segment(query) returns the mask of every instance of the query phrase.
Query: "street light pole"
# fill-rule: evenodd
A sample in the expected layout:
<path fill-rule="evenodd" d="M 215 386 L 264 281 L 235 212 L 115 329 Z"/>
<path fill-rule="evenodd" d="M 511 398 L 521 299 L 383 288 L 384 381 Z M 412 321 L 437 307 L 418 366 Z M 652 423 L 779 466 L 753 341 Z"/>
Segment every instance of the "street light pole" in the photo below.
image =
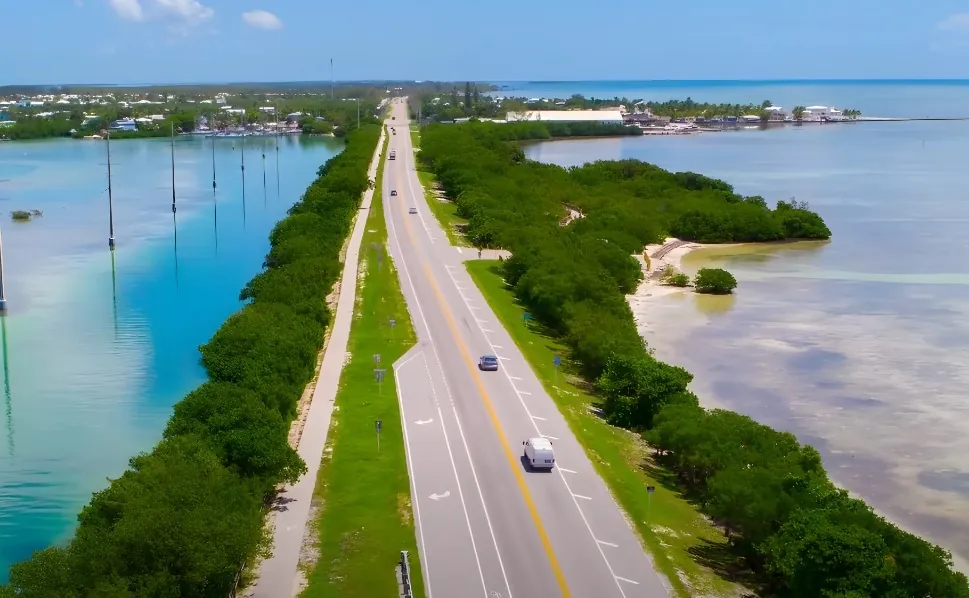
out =
<path fill-rule="evenodd" d="M 2 240 L 2 234 L 0 234 L 0 313 L 5 312 L 6 310 L 6 303 L 4 283 L 3 261 Z"/>

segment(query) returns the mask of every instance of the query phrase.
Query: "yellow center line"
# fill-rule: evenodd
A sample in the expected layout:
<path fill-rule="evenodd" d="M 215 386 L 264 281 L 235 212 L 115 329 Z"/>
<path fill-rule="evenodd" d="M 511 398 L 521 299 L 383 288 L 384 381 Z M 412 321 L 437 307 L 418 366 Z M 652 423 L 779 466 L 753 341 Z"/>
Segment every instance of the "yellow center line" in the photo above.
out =
<path fill-rule="evenodd" d="M 571 597 L 565 578 L 534 502 L 527 487 L 520 462 L 510 446 L 478 371 L 474 368 L 470 352 L 460 335 L 459 330 L 438 286 L 435 278 L 427 262 L 422 260 L 422 266 L 455 341 L 464 358 L 465 363 L 475 382 L 480 396 L 495 430 L 534 524 L 563 597 L 567 598 Z M 412 243 L 414 243 L 414 237 L 408 219 L 404 219 L 405 228 Z"/>

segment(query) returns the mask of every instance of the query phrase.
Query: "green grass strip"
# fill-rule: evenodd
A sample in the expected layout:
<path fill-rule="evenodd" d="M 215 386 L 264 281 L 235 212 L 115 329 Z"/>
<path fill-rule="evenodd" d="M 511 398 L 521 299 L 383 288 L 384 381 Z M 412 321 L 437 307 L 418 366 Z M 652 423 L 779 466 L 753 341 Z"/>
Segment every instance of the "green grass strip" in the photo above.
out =
<path fill-rule="evenodd" d="M 666 576 L 679 596 L 739 596 L 740 586 L 723 579 L 703 564 L 704 556 L 721 552 L 715 549 L 726 542 L 723 535 L 688 502 L 678 494 L 667 489 L 657 480 L 663 473 L 643 465 L 651 462 L 645 444 L 638 435 L 609 425 L 592 412 L 597 400 L 589 391 L 589 384 L 567 371 L 568 350 L 564 344 L 544 334 L 536 323 L 527 324 L 523 318 L 524 310 L 502 278 L 497 261 L 467 261 L 466 265 L 472 278 L 556 404 L 596 469 L 639 532 L 659 570 Z M 556 354 L 562 356 L 562 371 L 556 371 L 553 360 Z M 650 501 L 646 488 L 649 484 L 657 488 Z"/>
<path fill-rule="evenodd" d="M 308 575 L 308 585 L 301 598 L 362 598 L 398 596 L 394 568 L 401 550 L 409 550 L 414 596 L 424 596 L 412 511 L 409 480 L 392 364 L 417 342 L 395 271 L 386 249 L 387 234 L 383 211 L 381 185 L 386 147 L 385 143 L 366 229 L 361 246 L 357 298 L 349 340 L 350 361 L 344 368 L 315 492 L 315 501 L 319 508 L 313 526 L 317 539 L 318 561 Z M 375 380 L 374 367 L 387 370 L 380 388 Z M 379 454 L 374 421 L 382 420 Z M 381 354 L 381 363 L 375 367 L 374 354 Z M 391 318 L 397 322 L 393 329 L 388 325 Z"/>
<path fill-rule="evenodd" d="M 425 199 L 431 211 L 445 232 L 451 245 L 466 247 L 471 247 L 468 239 L 460 232 L 468 222 L 457 214 L 457 205 L 451 201 L 440 201 L 433 191 L 436 179 L 433 173 L 419 169 L 417 173 L 424 191 Z M 415 148 L 420 148 L 420 132 L 415 128 L 410 131 L 411 138 Z"/>

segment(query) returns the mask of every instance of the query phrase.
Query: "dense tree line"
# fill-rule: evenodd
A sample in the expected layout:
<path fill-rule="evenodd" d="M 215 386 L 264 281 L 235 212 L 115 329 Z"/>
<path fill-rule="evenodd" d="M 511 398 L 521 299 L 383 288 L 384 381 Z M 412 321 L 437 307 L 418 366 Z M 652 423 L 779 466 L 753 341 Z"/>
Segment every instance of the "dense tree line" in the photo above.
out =
<path fill-rule="evenodd" d="M 18 109 L 10 113 L 16 124 L 0 128 L 0 134 L 12 140 L 38 139 L 56 137 L 70 137 L 79 138 L 106 130 L 113 121 L 124 118 L 134 118 L 163 113 L 165 119 L 144 124 L 138 123 L 136 131 L 112 131 L 112 139 L 159 137 L 170 135 L 173 124 L 176 132 L 193 132 L 201 118 L 205 116 L 210 127 L 214 129 L 243 124 L 243 115 L 225 114 L 218 105 L 176 100 L 159 105 L 137 106 L 123 106 L 119 104 L 87 107 L 96 118 L 86 118 L 85 112 L 78 107 L 56 113 L 52 116 L 39 116 L 41 109 Z M 299 112 L 304 113 L 299 123 L 305 133 L 334 133 L 342 137 L 357 128 L 358 106 L 356 100 L 322 98 L 317 96 L 299 97 L 283 97 L 244 94 L 238 97 L 228 98 L 228 102 L 237 101 L 234 107 L 246 110 L 245 123 L 252 125 L 277 121 L 277 116 L 270 112 L 260 111 L 260 107 L 272 107 L 278 110 L 280 119 L 285 119 L 288 114 Z M 359 102 L 360 125 L 378 125 L 377 101 L 369 97 Z"/>
<path fill-rule="evenodd" d="M 368 183 L 367 170 L 379 137 L 379 126 L 368 126 L 348 136 L 346 149 L 320 169 L 319 177 L 272 232 L 264 270 L 250 281 L 240 294 L 246 305 L 229 319 L 200 350 L 209 380 L 179 402 L 156 449 L 131 459 L 129 470 L 96 495 L 81 513 L 75 535 L 66 546 L 45 549 L 11 568 L 9 585 L 0 587 L 0 596 L 14 598 L 225 598 L 234 586 L 241 564 L 255 555 L 263 539 L 264 508 L 278 484 L 294 482 L 306 468 L 287 440 L 289 426 L 305 384 L 311 379 L 330 314 L 324 300 L 340 273 L 339 253 Z"/>
<path fill-rule="evenodd" d="M 571 359 L 586 378 L 595 382 L 602 399 L 602 412 L 611 424 L 642 432 L 685 490 L 721 526 L 772 595 L 804 597 L 969 597 L 966 577 L 952 570 L 950 554 L 884 521 L 863 502 L 849 497 L 830 483 L 815 449 L 798 444 L 795 438 L 728 411 L 706 411 L 688 388 L 692 375 L 684 369 L 662 363 L 650 355 L 638 333 L 624 295 L 633 292 L 643 273 L 632 255 L 670 234 L 686 239 L 706 241 L 760 241 L 791 238 L 827 238 L 831 235 L 820 216 L 800 202 L 779 202 L 772 211 L 762 197 L 741 197 L 728 183 L 693 173 L 672 173 L 636 160 L 602 161 L 570 169 L 528 161 L 515 141 L 527 127 L 474 122 L 460 125 L 429 125 L 423 133 L 419 160 L 433 172 L 468 224 L 467 233 L 476 246 L 509 248 L 514 255 L 503 263 L 504 277 L 526 309 L 569 346 Z M 562 227 L 565 203 L 581 210 L 585 216 Z"/>

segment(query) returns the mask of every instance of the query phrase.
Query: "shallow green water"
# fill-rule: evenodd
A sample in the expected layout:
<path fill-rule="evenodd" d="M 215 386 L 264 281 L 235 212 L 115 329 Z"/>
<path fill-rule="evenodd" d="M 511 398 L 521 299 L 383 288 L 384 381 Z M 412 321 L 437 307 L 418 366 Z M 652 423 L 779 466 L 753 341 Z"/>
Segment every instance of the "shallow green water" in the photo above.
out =
<path fill-rule="evenodd" d="M 791 431 L 820 449 L 833 478 L 906 527 L 955 551 L 962 569 L 969 558 L 969 291 L 969 205 L 964 157 L 969 146 L 969 123 L 906 122 L 804 127 L 683 137 L 658 137 L 550 142 L 528 148 L 529 158 L 567 165 L 598 159 L 639 158 L 672 170 L 691 170 L 726 180 L 740 192 L 775 200 L 796 197 L 821 212 L 835 235 L 830 243 L 698 251 L 683 260 L 688 271 L 706 263 L 724 266 L 736 275 L 740 287 L 733 298 L 674 295 L 651 299 L 638 310 L 644 334 L 660 358 L 687 367 L 696 377 L 692 387 L 706 404 L 734 409 L 778 428 Z"/>

